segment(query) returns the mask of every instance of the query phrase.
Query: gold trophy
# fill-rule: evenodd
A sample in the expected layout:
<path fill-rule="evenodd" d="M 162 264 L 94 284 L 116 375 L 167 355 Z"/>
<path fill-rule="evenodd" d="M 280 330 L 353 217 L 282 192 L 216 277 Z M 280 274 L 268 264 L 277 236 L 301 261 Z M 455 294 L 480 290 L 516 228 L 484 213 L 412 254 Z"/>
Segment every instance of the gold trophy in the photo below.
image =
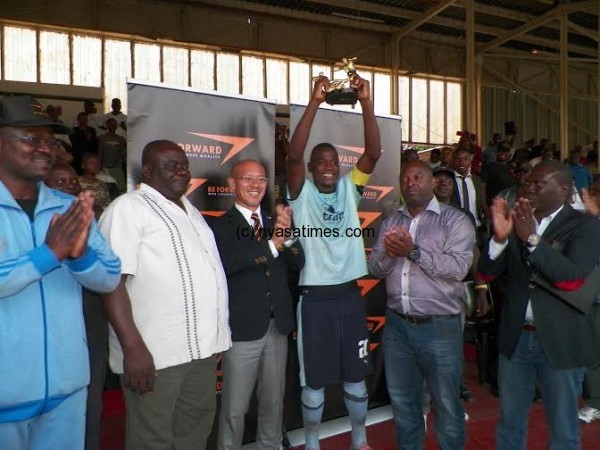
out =
<path fill-rule="evenodd" d="M 342 58 L 341 66 L 334 70 L 340 71 L 342 70 L 347 74 L 347 78 L 344 79 L 332 80 L 324 101 L 331 105 L 355 105 L 359 96 L 355 89 L 348 87 L 344 87 L 345 84 L 350 83 L 357 74 L 354 64 L 354 62 L 358 57 L 352 58 Z"/>

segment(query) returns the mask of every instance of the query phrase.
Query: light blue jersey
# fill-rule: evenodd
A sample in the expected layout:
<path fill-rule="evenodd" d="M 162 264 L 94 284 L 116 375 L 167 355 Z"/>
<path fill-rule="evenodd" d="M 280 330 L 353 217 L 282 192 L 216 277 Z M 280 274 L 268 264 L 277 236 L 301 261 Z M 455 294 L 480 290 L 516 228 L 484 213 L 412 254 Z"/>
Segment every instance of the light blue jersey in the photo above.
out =
<path fill-rule="evenodd" d="M 293 200 L 288 200 L 292 208 L 294 225 L 302 234 L 299 238 L 305 253 L 305 265 L 300 274 L 299 284 L 305 286 L 334 285 L 357 279 L 367 274 L 367 267 L 363 239 L 360 235 L 356 237 L 348 237 L 345 233 L 362 229 L 357 212 L 361 194 L 353 180 L 353 172 L 349 172 L 338 180 L 334 193 L 320 193 L 312 181 L 306 179 L 297 198 Z"/>

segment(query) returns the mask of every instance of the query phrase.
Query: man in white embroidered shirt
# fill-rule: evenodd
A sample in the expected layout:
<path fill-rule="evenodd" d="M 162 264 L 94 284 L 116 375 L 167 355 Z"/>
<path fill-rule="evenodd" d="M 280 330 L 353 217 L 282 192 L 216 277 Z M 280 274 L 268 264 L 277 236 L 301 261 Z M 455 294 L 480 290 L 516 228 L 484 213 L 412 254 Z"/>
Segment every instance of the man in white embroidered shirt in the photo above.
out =
<path fill-rule="evenodd" d="M 116 291 L 104 297 L 104 304 L 111 326 L 109 339 L 110 367 L 121 376 L 126 404 L 126 449 L 204 449 L 213 424 L 215 408 L 216 354 L 228 349 L 231 345 L 228 317 L 227 284 L 213 235 L 200 213 L 184 196 L 190 181 L 187 156 L 175 142 L 161 140 L 150 142 L 144 149 L 142 159 L 143 182 L 138 189 L 121 196 L 110 205 L 101 218 L 100 226 L 116 254 L 122 257 L 124 274 Z"/>

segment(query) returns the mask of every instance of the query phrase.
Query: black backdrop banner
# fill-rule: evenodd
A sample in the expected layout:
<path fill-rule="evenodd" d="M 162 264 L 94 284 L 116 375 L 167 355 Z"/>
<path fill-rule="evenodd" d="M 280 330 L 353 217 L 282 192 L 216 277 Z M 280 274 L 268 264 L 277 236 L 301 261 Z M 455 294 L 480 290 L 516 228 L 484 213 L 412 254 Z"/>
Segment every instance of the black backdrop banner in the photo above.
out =
<path fill-rule="evenodd" d="M 186 153 L 189 159 L 192 182 L 187 194 L 189 200 L 205 215 L 214 216 L 221 214 L 233 205 L 233 194 L 229 191 L 226 180 L 233 163 L 245 159 L 255 159 L 264 164 L 270 177 L 269 184 L 273 184 L 275 103 L 239 96 L 230 96 L 212 91 L 208 92 L 170 87 L 160 84 L 143 83 L 132 80 L 128 82 L 128 185 L 130 190 L 139 182 L 141 173 L 141 156 L 143 148 L 147 143 L 157 139 L 167 139 L 176 142 Z M 272 193 L 268 192 L 265 200 L 271 207 Z"/>
<path fill-rule="evenodd" d="M 133 190 L 141 178 L 141 157 L 143 148 L 147 143 L 157 139 L 167 139 L 176 142 L 188 155 L 192 180 L 187 195 L 189 199 L 207 218 L 221 215 L 233 205 L 233 193 L 229 191 L 226 180 L 233 164 L 240 160 L 252 158 L 264 163 L 269 177 L 269 187 L 263 206 L 271 211 L 273 204 L 275 113 L 275 103 L 241 96 L 231 96 L 213 91 L 208 92 L 130 80 L 128 84 L 128 188 Z M 382 156 L 364 192 L 359 211 L 362 227 L 377 231 L 385 212 L 393 208 L 399 197 L 398 182 L 401 142 L 400 117 L 377 117 L 382 137 Z M 306 154 L 307 160 L 313 146 L 321 142 L 330 142 L 338 150 L 342 172 L 350 171 L 364 150 L 362 116 L 356 113 L 322 109 L 317 114 Z M 388 402 L 380 343 L 381 330 L 384 324 L 386 298 L 384 281 L 366 277 L 359 282 L 366 303 L 374 372 L 368 381 L 370 407 L 379 406 Z M 296 341 L 294 333 L 290 338 L 284 418 L 284 427 L 289 430 L 302 427 Z M 326 390 L 325 420 L 346 415 L 341 386 L 332 386 Z M 254 397 L 247 416 L 244 443 L 254 440 L 256 429 L 256 402 Z M 292 133 L 304 110 L 304 106 L 292 105 L 290 109 L 290 129 Z M 375 241 L 376 235 L 365 238 L 367 257 Z M 216 421 L 209 443 L 209 448 L 216 448 Z M 222 375 L 219 364 L 215 389 L 220 393 Z"/>

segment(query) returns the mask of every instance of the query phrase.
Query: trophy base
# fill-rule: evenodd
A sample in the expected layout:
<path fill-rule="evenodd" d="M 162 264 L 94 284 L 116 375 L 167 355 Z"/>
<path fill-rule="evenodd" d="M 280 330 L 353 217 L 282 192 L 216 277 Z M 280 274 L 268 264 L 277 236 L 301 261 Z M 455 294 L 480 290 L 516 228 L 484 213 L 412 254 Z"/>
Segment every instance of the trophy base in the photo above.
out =
<path fill-rule="evenodd" d="M 356 90 L 349 88 L 342 89 L 336 90 L 330 92 L 326 94 L 325 100 L 327 104 L 334 105 L 355 105 L 358 98 L 358 94 Z"/>

